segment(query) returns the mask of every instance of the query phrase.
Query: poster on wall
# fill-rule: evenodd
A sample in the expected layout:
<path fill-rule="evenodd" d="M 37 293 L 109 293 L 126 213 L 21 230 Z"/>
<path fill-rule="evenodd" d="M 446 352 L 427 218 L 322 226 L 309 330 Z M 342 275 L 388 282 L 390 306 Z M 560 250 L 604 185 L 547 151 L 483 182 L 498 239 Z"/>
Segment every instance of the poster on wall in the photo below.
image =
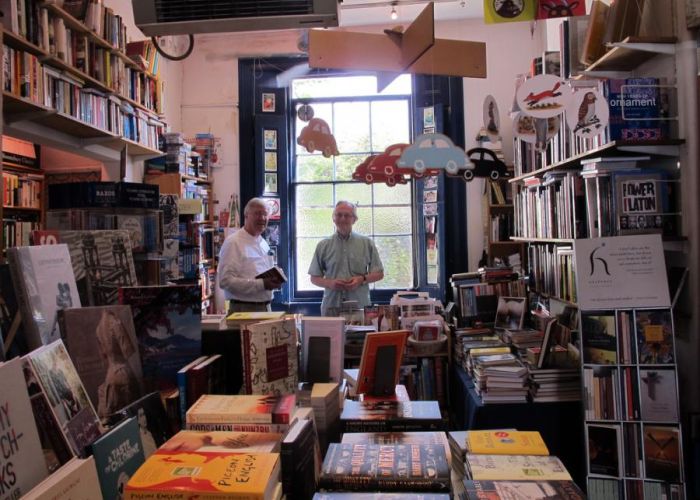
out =
<path fill-rule="evenodd" d="M 276 109 L 276 97 L 274 93 L 262 93 L 262 112 L 274 113 Z"/>
<path fill-rule="evenodd" d="M 270 151 L 265 151 L 264 156 L 264 168 L 266 172 L 277 172 L 277 153 Z"/>
<path fill-rule="evenodd" d="M 277 174 L 273 173 L 266 172 L 264 179 L 264 195 L 270 194 L 274 194 L 273 195 L 278 193 Z"/>
<path fill-rule="evenodd" d="M 277 146 L 277 131 L 273 129 L 266 129 L 263 131 L 264 145 L 264 150 L 275 150 L 276 152 Z"/>

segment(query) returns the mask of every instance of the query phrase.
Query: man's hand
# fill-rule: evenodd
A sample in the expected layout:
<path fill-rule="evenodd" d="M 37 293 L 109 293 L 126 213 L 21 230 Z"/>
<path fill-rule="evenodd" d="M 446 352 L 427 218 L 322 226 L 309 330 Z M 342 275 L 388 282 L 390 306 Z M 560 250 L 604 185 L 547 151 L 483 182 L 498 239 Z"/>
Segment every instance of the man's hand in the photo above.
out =
<path fill-rule="evenodd" d="M 269 290 L 278 289 L 282 287 L 283 282 L 280 280 L 276 278 L 263 278 L 264 289 Z"/>
<path fill-rule="evenodd" d="M 349 286 L 351 285 L 352 281 L 352 279 L 347 280 L 345 279 L 332 279 L 330 289 L 338 291 L 346 290 L 350 290 Z"/>
<path fill-rule="evenodd" d="M 364 283 L 364 277 L 362 276 L 353 276 L 351 279 L 347 280 L 348 284 L 348 286 L 347 290 L 354 290 Z"/>

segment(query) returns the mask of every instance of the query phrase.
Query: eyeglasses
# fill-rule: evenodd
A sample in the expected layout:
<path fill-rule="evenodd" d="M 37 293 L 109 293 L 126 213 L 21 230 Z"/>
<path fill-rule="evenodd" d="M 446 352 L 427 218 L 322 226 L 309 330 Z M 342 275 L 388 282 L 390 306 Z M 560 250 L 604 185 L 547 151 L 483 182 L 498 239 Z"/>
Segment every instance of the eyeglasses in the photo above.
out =
<path fill-rule="evenodd" d="M 335 212 L 334 217 L 339 218 L 353 218 L 355 217 L 354 214 L 350 213 L 336 213 Z"/>

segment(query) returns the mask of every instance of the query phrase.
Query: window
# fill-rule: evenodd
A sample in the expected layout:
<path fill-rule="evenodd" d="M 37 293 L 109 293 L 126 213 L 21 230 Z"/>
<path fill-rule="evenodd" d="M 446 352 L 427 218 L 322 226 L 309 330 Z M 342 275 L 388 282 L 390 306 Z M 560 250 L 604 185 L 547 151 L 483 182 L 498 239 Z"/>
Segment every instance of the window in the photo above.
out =
<path fill-rule="evenodd" d="M 414 272 L 412 182 L 391 187 L 383 183 L 367 184 L 351 180 L 354 170 L 368 155 L 381 153 L 392 144 L 410 142 L 411 80 L 409 75 L 403 75 L 381 93 L 376 93 L 376 76 L 349 76 L 299 79 L 292 82 L 292 109 L 296 112 L 304 103 L 313 107 L 314 117 L 323 119 L 330 127 L 330 131 L 306 129 L 315 141 L 325 144 L 328 132 L 333 133 L 340 155 L 325 157 L 318 151 L 311 152 L 297 144 L 293 161 L 291 183 L 294 217 L 293 255 L 297 292 L 310 292 L 318 290 L 309 280 L 308 268 L 318 241 L 333 234 L 332 210 L 338 200 L 347 200 L 358 204 L 358 220 L 353 229 L 359 233 L 372 237 L 376 245 L 384 265 L 385 278 L 373 285 L 375 289 L 404 289 L 414 286 Z M 293 138 L 297 138 L 307 124 L 297 117 Z"/>

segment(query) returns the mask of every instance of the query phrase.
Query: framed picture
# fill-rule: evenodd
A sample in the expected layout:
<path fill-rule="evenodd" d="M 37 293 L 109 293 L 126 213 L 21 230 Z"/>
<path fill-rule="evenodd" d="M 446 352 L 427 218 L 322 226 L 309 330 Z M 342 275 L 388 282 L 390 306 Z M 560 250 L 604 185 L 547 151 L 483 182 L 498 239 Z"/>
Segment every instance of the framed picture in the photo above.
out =
<path fill-rule="evenodd" d="M 277 153 L 270 151 L 264 151 L 264 168 L 266 172 L 277 172 Z"/>
<path fill-rule="evenodd" d="M 263 133 L 264 145 L 264 150 L 275 150 L 276 152 L 277 146 L 277 131 L 273 129 L 264 129 Z"/>
<path fill-rule="evenodd" d="M 280 199 L 276 197 L 266 198 L 264 200 L 268 210 L 268 216 L 269 220 L 280 220 L 281 216 L 280 207 Z"/>
<path fill-rule="evenodd" d="M 266 172 L 264 175 L 264 194 L 278 194 L 277 174 L 273 173 Z"/>
<path fill-rule="evenodd" d="M 266 112 L 273 113 L 275 112 L 276 102 L 276 98 L 274 93 L 262 93 L 262 112 Z"/>
<path fill-rule="evenodd" d="M 522 329 L 523 325 L 526 307 L 526 297 L 509 297 L 499 296 L 494 326 L 494 328 L 511 329 Z"/>

